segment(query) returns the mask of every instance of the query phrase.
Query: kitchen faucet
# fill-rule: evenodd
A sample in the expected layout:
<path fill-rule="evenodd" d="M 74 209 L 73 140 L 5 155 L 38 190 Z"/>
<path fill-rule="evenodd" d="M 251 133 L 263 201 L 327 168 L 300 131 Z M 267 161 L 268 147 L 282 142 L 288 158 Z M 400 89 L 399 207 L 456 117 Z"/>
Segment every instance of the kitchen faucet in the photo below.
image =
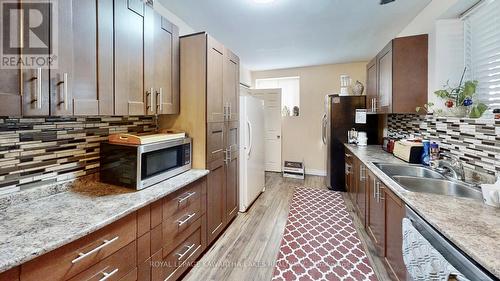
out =
<path fill-rule="evenodd" d="M 437 161 L 437 166 L 436 170 L 443 173 L 451 174 L 451 177 L 456 180 L 465 181 L 465 174 L 463 165 L 459 157 L 449 154 L 441 154 L 445 157 L 449 159 L 450 160 L 442 159 Z"/>

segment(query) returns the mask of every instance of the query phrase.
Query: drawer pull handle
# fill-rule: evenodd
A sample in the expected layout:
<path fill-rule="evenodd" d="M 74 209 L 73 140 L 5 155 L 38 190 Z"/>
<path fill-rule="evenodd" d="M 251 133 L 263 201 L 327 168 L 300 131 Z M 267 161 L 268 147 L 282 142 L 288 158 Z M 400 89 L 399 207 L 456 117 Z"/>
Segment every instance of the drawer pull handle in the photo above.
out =
<path fill-rule="evenodd" d="M 188 193 L 185 197 L 179 198 L 178 203 L 181 204 L 185 201 L 186 201 L 190 198 L 196 194 L 196 192 L 190 192 L 192 193 Z"/>
<path fill-rule="evenodd" d="M 189 246 L 188 245 L 186 251 L 183 253 L 179 253 L 175 254 L 178 256 L 178 261 L 181 261 L 195 246 L 195 244 L 193 244 Z"/>
<path fill-rule="evenodd" d="M 101 245 L 86 253 L 79 253 L 79 255 L 76 259 L 72 260 L 72 264 L 74 264 L 91 255 L 97 252 L 111 244 L 119 239 L 119 236 L 116 236 L 116 237 L 110 240 L 106 240 L 102 241 L 105 242 Z"/>
<path fill-rule="evenodd" d="M 190 219 L 191 219 L 196 216 L 196 213 L 194 213 L 189 215 L 183 220 L 178 221 L 178 226 L 180 227 L 190 221 Z"/>
<path fill-rule="evenodd" d="M 108 279 L 118 272 L 119 269 L 117 269 L 113 270 L 113 271 L 109 273 L 103 272 L 104 277 L 98 280 L 100 281 L 104 281 Z"/>
<path fill-rule="evenodd" d="M 213 151 L 210 153 L 214 154 L 218 153 L 223 152 L 223 149 L 220 149 L 218 150 Z"/>

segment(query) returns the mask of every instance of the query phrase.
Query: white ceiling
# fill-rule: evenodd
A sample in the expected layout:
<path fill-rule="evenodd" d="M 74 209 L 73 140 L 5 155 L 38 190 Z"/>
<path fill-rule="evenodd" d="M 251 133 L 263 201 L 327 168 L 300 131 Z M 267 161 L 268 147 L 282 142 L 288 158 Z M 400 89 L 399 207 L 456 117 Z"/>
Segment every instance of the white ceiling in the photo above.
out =
<path fill-rule="evenodd" d="M 161 4 L 174 13 L 198 31 L 207 31 L 219 41 L 238 54 L 243 64 L 252 70 L 262 70 L 359 61 L 369 60 L 388 42 L 398 34 L 431 0 L 399 0 L 383 6 L 379 6 L 379 0 L 277 0 L 269 4 L 258 4 L 251 0 L 159 0 Z"/>

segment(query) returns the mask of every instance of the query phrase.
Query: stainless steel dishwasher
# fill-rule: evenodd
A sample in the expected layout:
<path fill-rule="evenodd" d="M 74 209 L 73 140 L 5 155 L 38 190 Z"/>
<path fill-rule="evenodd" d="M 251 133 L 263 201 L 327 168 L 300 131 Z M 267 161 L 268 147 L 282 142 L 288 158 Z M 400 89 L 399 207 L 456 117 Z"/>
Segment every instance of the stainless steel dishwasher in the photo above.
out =
<path fill-rule="evenodd" d="M 440 281 L 455 280 L 464 281 L 468 280 L 473 281 L 479 281 L 500 280 L 476 263 L 444 237 L 421 217 L 414 211 L 410 208 L 406 206 L 406 217 L 403 221 L 403 255 L 405 264 L 409 274 L 414 281 Z"/>

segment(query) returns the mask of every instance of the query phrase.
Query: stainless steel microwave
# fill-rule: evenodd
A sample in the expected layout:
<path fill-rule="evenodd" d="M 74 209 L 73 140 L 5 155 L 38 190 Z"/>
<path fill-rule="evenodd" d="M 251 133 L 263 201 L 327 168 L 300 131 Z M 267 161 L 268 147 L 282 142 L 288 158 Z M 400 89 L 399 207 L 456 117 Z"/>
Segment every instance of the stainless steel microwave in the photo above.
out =
<path fill-rule="evenodd" d="M 116 144 L 105 142 L 101 143 L 100 176 L 101 182 L 140 190 L 158 183 L 191 169 L 192 155 L 192 145 L 190 137 L 185 139 L 172 140 L 140 145 Z"/>

